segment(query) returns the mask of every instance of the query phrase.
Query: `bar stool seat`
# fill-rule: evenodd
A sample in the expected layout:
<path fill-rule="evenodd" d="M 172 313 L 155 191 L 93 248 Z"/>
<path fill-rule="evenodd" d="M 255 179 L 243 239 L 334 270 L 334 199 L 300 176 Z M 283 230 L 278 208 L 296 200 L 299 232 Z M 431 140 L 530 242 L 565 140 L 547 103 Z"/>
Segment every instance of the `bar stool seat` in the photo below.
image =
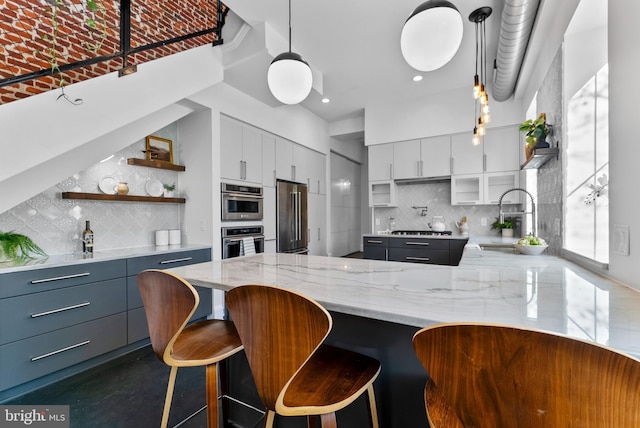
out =
<path fill-rule="evenodd" d="M 245 285 L 233 289 L 226 294 L 227 307 L 239 333 L 259 395 L 267 410 L 264 427 L 272 427 L 276 414 L 284 416 L 307 416 L 310 427 L 315 426 L 315 416 L 319 416 L 323 428 L 336 427 L 335 412 L 347 406 L 366 392 L 370 426 L 378 428 L 378 421 L 373 384 L 380 371 L 380 361 L 365 355 L 323 343 L 332 327 L 331 315 L 320 305 L 306 296 L 274 286 L 258 285 Z"/>
<path fill-rule="evenodd" d="M 206 391 L 208 415 L 208 428 L 218 427 L 218 363 L 243 349 L 233 322 L 223 320 L 206 320 L 197 322 L 185 328 L 187 323 L 195 311 L 199 303 L 199 295 L 193 286 L 183 279 L 170 273 L 158 270 L 146 270 L 137 275 L 137 282 L 142 298 L 149 329 L 152 347 L 157 357 L 166 364 L 171 367 L 161 425 L 162 428 L 167 426 L 178 367 L 206 366 Z"/>

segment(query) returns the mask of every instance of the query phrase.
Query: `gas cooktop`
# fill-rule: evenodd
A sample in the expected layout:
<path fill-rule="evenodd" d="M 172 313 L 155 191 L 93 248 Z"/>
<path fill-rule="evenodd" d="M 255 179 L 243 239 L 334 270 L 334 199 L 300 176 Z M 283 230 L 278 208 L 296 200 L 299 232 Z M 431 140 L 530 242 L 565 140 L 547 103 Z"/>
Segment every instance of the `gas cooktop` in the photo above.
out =
<path fill-rule="evenodd" d="M 431 236 L 448 236 L 452 235 L 452 231 L 444 231 L 422 230 L 397 230 L 390 233 L 393 235 L 399 235 L 403 236 L 408 235 Z"/>

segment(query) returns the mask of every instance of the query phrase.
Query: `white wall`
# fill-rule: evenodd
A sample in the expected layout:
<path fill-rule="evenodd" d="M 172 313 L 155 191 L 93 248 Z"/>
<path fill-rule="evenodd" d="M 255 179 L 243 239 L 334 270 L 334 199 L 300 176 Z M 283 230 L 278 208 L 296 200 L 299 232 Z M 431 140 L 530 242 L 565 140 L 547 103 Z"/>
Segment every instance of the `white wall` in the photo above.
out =
<path fill-rule="evenodd" d="M 638 129 L 637 122 L 640 87 L 638 83 L 638 71 L 640 67 L 640 50 L 637 45 L 640 35 L 640 27 L 637 23 L 637 18 L 640 14 L 640 2 L 631 2 L 623 0 L 609 0 L 609 77 L 610 163 L 610 237 L 614 240 L 613 225 L 630 225 L 630 255 L 622 255 L 611 251 L 609 268 L 611 276 L 635 288 L 640 290 L 640 279 L 638 265 L 640 258 L 640 229 L 637 225 L 640 202 L 637 186 L 640 181 L 640 169 L 637 164 L 640 157 L 640 145 L 637 140 Z M 614 249 L 612 240 L 609 248 Z"/>
<path fill-rule="evenodd" d="M 2 138 L 0 142 L 0 183 L 3 193 L 0 203 L 0 213 L 32 197 L 77 171 L 83 170 L 109 155 L 128 146 L 152 132 L 190 113 L 191 109 L 173 104 L 185 97 L 223 80 L 218 49 L 207 45 L 140 65 L 136 74 L 120 78 L 114 73 L 68 86 L 65 90 L 71 99 L 82 98 L 83 104 L 75 107 L 63 100 L 56 101 L 59 91 L 51 91 L 0 106 L 0 122 L 2 126 Z"/>
<path fill-rule="evenodd" d="M 472 97 L 470 88 L 464 88 L 459 90 L 444 94 L 437 94 L 421 102 L 407 103 L 400 105 L 388 104 L 376 106 L 368 106 L 365 112 L 365 145 L 370 145 L 464 132 L 469 132 L 473 130 L 474 122 L 474 101 Z M 519 102 L 509 101 L 499 103 L 490 99 L 492 121 L 487 128 L 516 124 L 522 122 L 525 113 Z"/>

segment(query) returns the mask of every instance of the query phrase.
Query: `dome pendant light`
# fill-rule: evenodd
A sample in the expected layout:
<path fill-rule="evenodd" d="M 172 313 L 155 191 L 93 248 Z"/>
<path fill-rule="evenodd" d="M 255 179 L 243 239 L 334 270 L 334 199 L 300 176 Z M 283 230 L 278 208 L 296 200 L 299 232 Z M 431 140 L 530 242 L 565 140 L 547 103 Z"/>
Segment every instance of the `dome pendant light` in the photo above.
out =
<path fill-rule="evenodd" d="M 444 0 L 427 0 L 416 8 L 404 24 L 401 35 L 401 51 L 407 63 L 416 70 L 423 71 L 430 71 L 435 70 L 443 66 L 451 60 L 459 48 L 463 33 L 463 23 L 459 12 L 453 4 Z"/>
<path fill-rule="evenodd" d="M 291 51 L 291 0 L 289 0 L 289 51 L 280 54 L 274 58 L 269 67 L 267 77 L 268 85 L 271 92 L 276 99 L 285 104 L 291 105 L 300 103 L 309 95 L 312 85 L 312 72 L 307 62 L 298 54 Z"/>

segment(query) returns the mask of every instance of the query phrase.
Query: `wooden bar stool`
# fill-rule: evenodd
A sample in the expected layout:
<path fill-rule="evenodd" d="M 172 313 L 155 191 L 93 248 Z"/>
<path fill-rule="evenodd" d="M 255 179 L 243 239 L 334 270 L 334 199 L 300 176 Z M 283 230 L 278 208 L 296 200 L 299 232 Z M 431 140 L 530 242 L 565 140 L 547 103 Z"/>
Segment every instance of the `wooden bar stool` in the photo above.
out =
<path fill-rule="evenodd" d="M 501 325 L 465 324 L 445 324 L 428 327 L 417 332 L 413 339 L 415 352 L 430 376 L 425 388 L 424 399 L 430 427 L 555 428 L 578 427 L 582 428 L 603 427 L 629 428 L 640 427 L 640 361 L 600 345 L 552 333 Z"/>
<path fill-rule="evenodd" d="M 272 427 L 276 413 L 283 416 L 307 416 L 309 426 L 315 426 L 315 416 L 319 414 L 322 428 L 336 427 L 335 412 L 347 406 L 366 392 L 371 427 L 378 428 L 378 423 L 373 384 L 380 371 L 380 363 L 373 358 L 347 350 L 323 344 L 332 326 L 331 316 L 321 305 L 303 295 L 277 287 L 260 285 L 247 285 L 235 288 L 227 293 L 226 304 L 241 338 L 260 397 L 267 410 L 264 427 Z"/>
<path fill-rule="evenodd" d="M 171 367 L 162 419 L 161 427 L 165 428 L 167 424 L 178 367 L 206 366 L 206 391 L 208 411 L 208 428 L 218 427 L 218 362 L 240 351 L 242 346 L 233 322 L 221 320 L 208 320 L 200 321 L 184 328 L 199 304 L 199 295 L 193 286 L 183 279 L 170 273 L 158 270 L 146 270 L 137 275 L 137 281 L 144 305 L 145 312 L 149 327 L 152 348 L 159 359 Z"/>

